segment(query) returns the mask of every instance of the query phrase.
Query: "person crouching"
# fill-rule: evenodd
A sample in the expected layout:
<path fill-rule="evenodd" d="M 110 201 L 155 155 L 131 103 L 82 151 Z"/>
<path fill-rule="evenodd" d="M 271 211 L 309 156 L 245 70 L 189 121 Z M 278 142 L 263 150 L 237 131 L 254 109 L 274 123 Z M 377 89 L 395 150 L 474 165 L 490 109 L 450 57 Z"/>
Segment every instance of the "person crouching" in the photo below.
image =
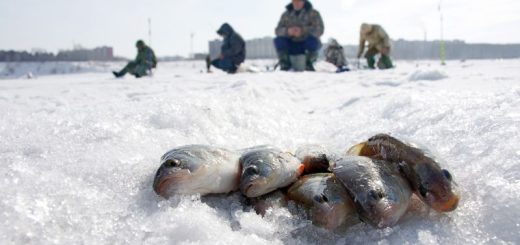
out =
<path fill-rule="evenodd" d="M 221 47 L 221 52 L 218 58 L 211 61 L 211 64 L 217 68 L 231 74 L 235 73 L 240 65 L 240 64 L 244 62 L 246 54 L 245 43 L 243 39 L 228 23 L 224 23 L 218 30 L 217 32 L 223 39 L 223 43 Z"/>

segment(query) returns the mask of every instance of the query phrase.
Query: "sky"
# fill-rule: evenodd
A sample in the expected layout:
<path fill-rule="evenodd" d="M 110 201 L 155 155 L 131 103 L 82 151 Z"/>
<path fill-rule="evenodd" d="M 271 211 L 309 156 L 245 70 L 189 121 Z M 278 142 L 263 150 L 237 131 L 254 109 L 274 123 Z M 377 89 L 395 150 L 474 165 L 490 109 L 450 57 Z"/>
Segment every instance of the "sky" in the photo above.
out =
<path fill-rule="evenodd" d="M 216 31 L 222 23 L 228 22 L 246 39 L 270 36 L 274 36 L 274 28 L 289 1 L 265 0 L 122 0 L 0 0 L 0 50 L 30 50 L 36 48 L 52 52 L 64 49 L 69 49 L 78 44 L 88 48 L 106 45 L 114 48 L 115 56 L 135 57 L 135 41 L 139 39 L 150 42 L 148 31 L 148 20 L 151 19 L 151 46 L 159 56 L 188 55 L 192 52 L 208 52 L 208 41 L 218 38 Z M 439 6 L 439 0 L 316 0 L 311 2 L 321 14 L 325 25 L 325 34 L 321 37 L 324 43 L 332 36 L 343 44 L 357 44 L 359 36 L 359 25 L 364 22 L 381 24 L 393 39 L 426 40 L 439 39 L 441 30 Z M 448 40 L 457 39 L 472 43 L 520 43 L 520 0 L 441 0 L 442 11 L 444 22 L 444 38 Z"/>

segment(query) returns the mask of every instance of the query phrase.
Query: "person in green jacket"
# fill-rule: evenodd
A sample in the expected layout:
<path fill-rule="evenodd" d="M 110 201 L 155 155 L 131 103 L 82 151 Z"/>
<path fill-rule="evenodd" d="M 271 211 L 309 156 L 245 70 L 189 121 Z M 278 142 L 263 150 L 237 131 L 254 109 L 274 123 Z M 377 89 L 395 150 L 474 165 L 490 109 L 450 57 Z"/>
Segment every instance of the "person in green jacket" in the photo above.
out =
<path fill-rule="evenodd" d="M 157 66 L 157 60 L 153 50 L 145 44 L 141 39 L 136 42 L 136 48 L 138 49 L 138 53 L 136 57 L 133 61 L 128 62 L 128 63 L 120 72 L 112 71 L 116 78 L 123 77 L 127 72 L 133 75 L 137 78 L 147 75 L 149 71 Z"/>
<path fill-rule="evenodd" d="M 380 69 L 386 69 L 393 68 L 393 64 L 390 58 L 391 42 L 389 36 L 386 32 L 380 25 L 363 23 L 360 29 L 360 37 L 358 53 L 357 55 L 358 59 L 362 56 L 365 48 L 365 43 L 368 42 L 368 49 L 364 56 L 367 60 L 368 67 L 371 69 L 375 69 L 376 59 L 375 61 L 375 56 L 379 53 L 381 56 L 377 63 L 377 67 Z"/>

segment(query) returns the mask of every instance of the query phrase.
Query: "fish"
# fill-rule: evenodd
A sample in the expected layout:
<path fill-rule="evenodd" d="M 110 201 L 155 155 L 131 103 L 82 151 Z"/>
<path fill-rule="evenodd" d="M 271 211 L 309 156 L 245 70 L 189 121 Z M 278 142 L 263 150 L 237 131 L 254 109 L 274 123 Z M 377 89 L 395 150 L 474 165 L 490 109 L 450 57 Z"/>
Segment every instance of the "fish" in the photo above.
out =
<path fill-rule="evenodd" d="M 248 197 L 257 197 L 266 194 L 275 190 L 289 185 L 296 181 L 299 176 L 303 173 L 304 167 L 301 163 L 295 156 L 288 152 L 284 152 L 275 147 L 269 146 L 259 146 L 244 150 L 244 151 L 239 160 L 240 165 L 242 170 L 240 180 L 240 189 L 243 194 Z"/>
<path fill-rule="evenodd" d="M 305 207 L 308 211 L 313 224 L 320 227 L 330 230 L 335 230 L 346 227 L 358 223 L 359 219 L 353 202 L 347 191 L 341 182 L 337 180 L 334 174 L 330 173 L 319 173 L 302 176 L 299 180 L 289 187 L 287 191 L 287 198 Z"/>
<path fill-rule="evenodd" d="M 360 156 L 345 156 L 337 159 L 333 172 L 338 180 L 344 185 L 353 201 L 361 220 L 375 227 L 380 228 L 390 227 L 396 224 L 405 213 L 411 200 L 412 192 L 407 180 L 401 176 L 398 169 L 383 160 L 378 160 Z"/>
<path fill-rule="evenodd" d="M 421 149 L 413 144 L 403 142 L 387 134 L 377 134 L 366 141 L 358 144 L 350 148 L 346 153 L 352 155 L 367 156 L 373 158 L 386 160 L 397 166 L 402 174 L 409 182 L 414 193 L 425 203 L 433 209 L 439 212 L 451 212 L 457 208 L 460 198 L 458 187 L 454 180 L 453 176 L 448 170 L 441 167 L 437 160 L 429 151 Z"/>
<path fill-rule="evenodd" d="M 303 175 L 311 174 L 316 173 L 324 173 L 331 172 L 330 167 L 334 165 L 333 161 L 335 158 L 333 154 L 331 153 L 322 145 L 309 144 L 307 145 L 303 145 L 297 148 L 295 155 L 304 165 L 304 171 Z"/>
<path fill-rule="evenodd" d="M 217 147 L 205 145 L 188 145 L 175 148 L 167 152 L 161 157 L 160 166 L 156 173 L 153 184 L 153 188 L 156 193 L 161 196 L 167 198 L 177 194 L 182 194 L 186 195 L 193 194 L 198 194 L 202 195 L 209 194 L 218 194 L 227 193 L 238 190 L 240 178 L 239 152 Z"/>

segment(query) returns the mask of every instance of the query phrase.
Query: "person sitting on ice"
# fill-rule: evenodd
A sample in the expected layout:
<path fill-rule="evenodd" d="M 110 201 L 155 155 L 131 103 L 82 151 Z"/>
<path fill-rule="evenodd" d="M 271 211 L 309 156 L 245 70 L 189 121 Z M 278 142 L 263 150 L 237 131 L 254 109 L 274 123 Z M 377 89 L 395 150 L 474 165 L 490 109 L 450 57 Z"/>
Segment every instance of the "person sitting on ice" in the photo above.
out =
<path fill-rule="evenodd" d="M 337 68 L 336 72 L 338 73 L 342 72 L 349 71 L 349 68 L 347 66 L 347 62 L 344 54 L 343 47 L 333 38 L 331 38 L 325 51 L 325 57 L 326 61 L 336 66 Z"/>
<path fill-rule="evenodd" d="M 381 56 L 377 63 L 377 67 L 380 69 L 384 69 L 393 68 L 393 65 L 389 55 L 390 55 L 391 44 L 390 43 L 390 39 L 388 35 L 385 31 L 380 25 L 363 23 L 360 29 L 360 35 L 359 48 L 357 56 L 358 60 L 364 52 L 365 42 L 368 42 L 368 49 L 364 56 L 367 60 L 368 67 L 371 69 L 375 69 L 375 56 L 380 53 Z"/>
<path fill-rule="evenodd" d="M 138 49 L 138 53 L 136 57 L 133 61 L 128 62 L 126 66 L 119 72 L 113 71 L 113 74 L 117 77 L 123 77 L 127 72 L 133 75 L 137 78 L 147 75 L 151 69 L 157 67 L 157 60 L 153 50 L 148 46 L 141 40 L 136 41 L 136 48 Z"/>
<path fill-rule="evenodd" d="M 283 13 L 275 30 L 276 36 L 274 42 L 278 57 L 281 70 L 287 71 L 291 69 L 298 71 L 314 71 L 313 63 L 317 60 L 319 50 L 321 46 L 320 38 L 324 31 L 324 25 L 319 12 L 313 8 L 312 4 L 306 0 L 292 0 L 292 2 L 286 6 L 286 11 Z"/>
<path fill-rule="evenodd" d="M 218 29 L 217 33 L 223 38 L 223 43 L 221 47 L 221 52 L 218 58 L 211 61 L 211 64 L 217 68 L 227 72 L 231 74 L 236 72 L 241 63 L 243 63 L 246 55 L 245 42 L 241 36 L 227 23 L 225 23 Z M 208 67 L 208 73 L 209 71 L 209 65 Z"/>

